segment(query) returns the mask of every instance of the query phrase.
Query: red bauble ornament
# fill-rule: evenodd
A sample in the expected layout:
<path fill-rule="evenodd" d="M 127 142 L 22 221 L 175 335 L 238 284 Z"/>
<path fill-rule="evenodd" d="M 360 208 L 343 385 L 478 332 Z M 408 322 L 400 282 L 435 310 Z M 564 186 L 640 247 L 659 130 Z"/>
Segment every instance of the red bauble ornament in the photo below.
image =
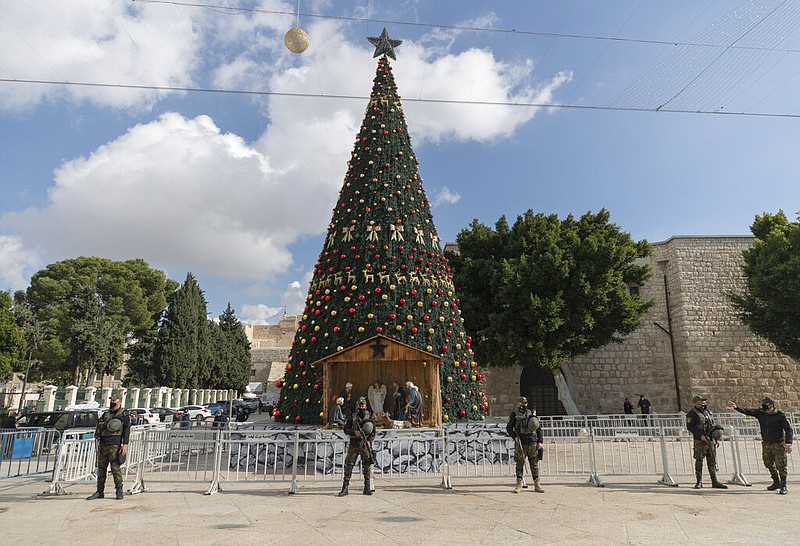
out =
<path fill-rule="evenodd" d="M 281 388 L 283 384 L 282 381 L 278 380 L 275 384 L 277 388 Z"/>
<path fill-rule="evenodd" d="M 461 417 L 465 417 L 466 415 L 466 411 L 462 409 L 463 410 L 459 410 L 459 414 Z M 299 420 L 299 415 L 297 419 Z"/>
<path fill-rule="evenodd" d="M 298 415 L 298 416 L 295 417 L 295 421 L 299 423 L 302 421 L 302 417 Z"/>

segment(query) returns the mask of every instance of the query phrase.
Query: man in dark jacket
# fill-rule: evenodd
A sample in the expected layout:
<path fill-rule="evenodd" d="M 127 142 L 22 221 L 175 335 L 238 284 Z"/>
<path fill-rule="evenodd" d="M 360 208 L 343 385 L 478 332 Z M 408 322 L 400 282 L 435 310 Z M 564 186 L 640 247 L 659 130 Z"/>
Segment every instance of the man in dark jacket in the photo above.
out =
<path fill-rule="evenodd" d="M 774 482 L 766 489 L 771 491 L 778 490 L 781 495 L 787 494 L 787 454 L 792 453 L 793 430 L 786 417 L 782 412 L 776 411 L 774 400 L 769 397 L 764 397 L 760 409 L 739 408 L 734 401 L 728 401 L 728 407 L 741 413 L 756 418 L 760 425 L 762 441 L 762 459 Z"/>
<path fill-rule="evenodd" d="M 539 459 L 538 455 L 543 443 L 543 436 L 539 419 L 533 411 L 529 409 L 526 397 L 519 397 L 517 411 L 512 413 L 507 424 L 506 431 L 515 441 L 516 485 L 513 493 L 521 493 L 525 459 L 529 460 L 535 491 L 542 494 L 543 490 L 540 486 L 538 465 Z"/>
<path fill-rule="evenodd" d="M 712 488 L 721 489 L 727 489 L 727 486 L 718 481 L 717 476 L 718 469 L 717 465 L 716 450 L 719 444 L 718 439 L 713 436 L 716 424 L 712 412 L 708 409 L 706 396 L 694 396 L 692 400 L 694 407 L 686 414 L 687 428 L 694 438 L 693 455 L 695 460 L 696 480 L 695 489 L 702 488 L 703 459 L 706 459 L 712 483 Z"/>
<path fill-rule="evenodd" d="M 372 467 L 374 463 L 371 445 L 376 433 L 373 414 L 367 410 L 367 402 L 365 396 L 358 399 L 356 411 L 348 415 L 343 431 L 350 437 L 347 454 L 345 460 L 343 485 L 338 497 L 346 496 L 349 492 L 349 484 L 356 461 L 360 455 L 362 470 L 364 477 L 364 495 L 372 495 L 371 484 Z"/>
<path fill-rule="evenodd" d="M 95 433 L 95 438 L 97 449 L 97 491 L 86 499 L 91 500 L 104 498 L 104 491 L 109 465 L 114 479 L 117 500 L 121 500 L 123 496 L 123 479 L 121 471 L 121 461 L 127 454 L 130 432 L 130 418 L 127 411 L 122 407 L 121 396 L 114 394 L 111 399 L 110 409 L 103 414 L 98 423 Z"/>
<path fill-rule="evenodd" d="M 18 429 L 16 413 L 15 411 L 10 411 L 8 415 L 4 418 L 0 427 L 0 428 L 5 429 Z"/>

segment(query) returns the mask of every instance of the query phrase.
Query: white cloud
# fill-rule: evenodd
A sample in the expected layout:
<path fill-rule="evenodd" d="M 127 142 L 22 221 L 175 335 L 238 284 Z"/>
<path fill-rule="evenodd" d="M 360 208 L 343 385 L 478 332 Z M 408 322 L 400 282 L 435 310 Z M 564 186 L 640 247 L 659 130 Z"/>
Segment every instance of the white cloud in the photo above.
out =
<path fill-rule="evenodd" d="M 270 120 L 266 130 L 252 143 L 235 134 L 223 133 L 207 115 L 188 118 L 173 111 L 135 127 L 87 155 L 61 164 L 44 205 L 0 215 L 0 225 L 19 235 L 19 241 L 57 259 L 84 254 L 120 259 L 141 255 L 155 267 L 231 279 L 265 287 L 292 267 L 291 245 L 301 238 L 321 234 L 327 226 L 365 106 L 365 100 L 274 96 L 259 100 Z M 347 39 L 347 27 L 337 20 L 315 21 L 308 28 L 312 46 L 300 57 L 284 50 L 281 39 L 285 21 L 259 14 L 231 17 L 205 17 L 188 8 L 164 18 L 164 6 L 93 0 L 84 10 L 67 10 L 61 3 L 33 1 L 30 14 L 15 4 L 6 16 L 17 31 L 15 40 L 0 32 L 0 69 L 22 76 L 80 80 L 149 82 L 154 78 L 181 84 L 189 83 L 201 49 L 214 86 L 293 93 L 368 96 L 376 64 L 366 40 L 357 45 Z M 499 61 L 489 50 L 450 51 L 458 41 L 439 34 L 404 43 L 393 65 L 401 96 L 450 100 L 516 102 L 546 101 L 572 75 L 561 72 L 540 85 L 532 84 L 533 61 Z M 403 102 L 415 142 L 450 139 L 488 141 L 508 136 L 534 116 L 536 108 L 407 102 Z M 104 106 L 146 108 L 159 98 L 154 92 L 68 88 L 50 99 L 89 100 Z M 44 99 L 42 90 L 21 96 L 18 86 L 2 86 L 0 98 L 18 105 L 32 105 Z M 289 313 L 301 309 L 307 284 L 301 283 L 282 294 Z M 23 35 L 37 47 L 21 56 L 26 62 L 13 57 Z M 461 197 L 445 188 L 434 199 L 434 204 L 453 203 Z M 254 307 L 248 313 L 260 321 L 272 310 Z M 14 251 L 29 266 L 34 255 L 21 247 Z M 212 36 L 225 52 L 212 53 Z M 441 44 L 434 51 L 419 44 L 426 42 Z M 24 273 L 9 269 L 16 284 Z M 275 2 L 263 5 L 286 8 L 287 4 Z"/>
<path fill-rule="evenodd" d="M 430 199 L 431 205 L 435 207 L 444 204 L 455 204 L 460 200 L 461 196 L 459 193 L 451 191 L 448 187 L 444 186 L 442 189 L 435 193 L 433 197 Z"/>
<path fill-rule="evenodd" d="M 45 207 L 4 214 L 0 219 L 29 240 L 37 241 L 50 255 L 71 256 L 86 254 L 120 259 L 139 255 L 160 266 L 179 271 L 189 270 L 236 279 L 260 279 L 285 270 L 293 261 L 285 246 L 308 229 L 299 211 L 284 198 L 294 190 L 286 186 L 291 180 L 274 176 L 266 157 L 249 147 L 239 136 L 221 133 L 210 118 L 202 116 L 190 120 L 172 112 L 148 124 L 136 126 L 120 137 L 96 150 L 92 155 L 67 162 L 58 169 Z"/>
<path fill-rule="evenodd" d="M 25 249 L 22 239 L 16 236 L 0 235 L 0 291 L 9 289 L 12 291 L 25 289 L 28 285 L 30 277 L 37 269 L 41 259 L 35 252 Z"/>
<path fill-rule="evenodd" d="M 247 324 L 275 324 L 282 316 L 284 311 L 284 307 L 273 307 L 263 304 L 243 304 L 242 309 L 238 316 L 241 322 Z"/>
<path fill-rule="evenodd" d="M 10 2 L 3 5 L 3 30 L 0 34 L 0 75 L 21 79 L 149 85 L 187 86 L 192 83 L 191 73 L 196 66 L 201 44 L 202 17 L 206 14 L 200 10 L 176 10 L 163 6 L 138 4 L 120 0 L 81 0 L 79 9 L 73 3 L 42 0 L 27 0 L 23 2 Z M 8 110 L 33 107 L 45 99 L 64 99 L 76 102 L 87 100 L 97 105 L 123 108 L 146 109 L 167 92 L 131 89 L 27 84 L 5 84 L 0 87 L 0 107 Z"/>

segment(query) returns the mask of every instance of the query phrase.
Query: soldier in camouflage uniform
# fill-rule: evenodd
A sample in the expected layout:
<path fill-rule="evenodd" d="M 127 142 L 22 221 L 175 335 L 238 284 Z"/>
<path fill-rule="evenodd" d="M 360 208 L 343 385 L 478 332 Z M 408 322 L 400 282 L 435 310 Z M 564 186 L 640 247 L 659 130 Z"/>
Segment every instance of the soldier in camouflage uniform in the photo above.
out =
<path fill-rule="evenodd" d="M 373 414 L 367 410 L 367 403 L 366 398 L 362 397 L 357 401 L 357 410 L 349 415 L 343 429 L 350 438 L 347 454 L 345 460 L 343 485 L 338 497 L 349 495 L 349 483 L 357 458 L 361 457 L 362 471 L 364 475 L 364 495 L 372 495 L 371 483 L 372 467 L 374 463 L 371 445 L 375 435 L 375 426 Z"/>
<path fill-rule="evenodd" d="M 695 489 L 702 488 L 703 459 L 706 459 L 712 483 L 712 488 L 727 489 L 728 487 L 717 480 L 717 466 L 716 449 L 719 443 L 717 438 L 711 435 L 716 435 L 714 418 L 706 403 L 707 399 L 705 396 L 694 396 L 692 400 L 694 407 L 686 414 L 687 428 L 694 438 L 694 452 L 696 479 Z M 720 433 L 721 438 L 721 429 L 717 429 Z"/>
<path fill-rule="evenodd" d="M 120 395 L 114 394 L 111 399 L 110 409 L 106 411 L 100 419 L 95 432 L 95 438 L 97 450 L 97 490 L 86 500 L 104 499 L 104 490 L 109 464 L 114 480 L 117 500 L 121 500 L 123 496 L 123 479 L 121 469 L 120 457 L 124 458 L 127 454 L 130 431 L 130 419 L 128 413 L 122 406 Z"/>
<path fill-rule="evenodd" d="M 773 491 L 778 490 L 781 495 L 787 494 L 787 454 L 792 453 L 793 430 L 786 417 L 782 412 L 776 411 L 774 399 L 768 397 L 764 397 L 760 409 L 739 408 L 734 401 L 728 401 L 728 408 L 756 418 L 759 422 L 762 440 L 762 459 L 772 478 L 773 482 L 766 490 Z"/>
<path fill-rule="evenodd" d="M 520 397 L 518 401 L 518 407 L 516 412 L 511 413 L 506 429 L 508 433 L 515 441 L 516 483 L 513 493 L 521 493 L 525 459 L 529 460 L 535 491 L 542 494 L 543 490 L 540 485 L 538 464 L 539 460 L 539 452 L 542 448 L 543 436 L 539 419 L 528 407 L 527 397 Z"/>

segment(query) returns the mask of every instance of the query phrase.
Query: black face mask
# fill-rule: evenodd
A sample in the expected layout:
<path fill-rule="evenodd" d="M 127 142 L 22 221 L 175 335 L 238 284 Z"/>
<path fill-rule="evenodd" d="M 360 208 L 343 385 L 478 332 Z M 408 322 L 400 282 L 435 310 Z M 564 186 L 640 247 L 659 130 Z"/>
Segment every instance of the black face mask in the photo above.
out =
<path fill-rule="evenodd" d="M 769 411 L 770 406 L 768 405 L 770 404 L 762 404 L 761 406 L 764 411 Z"/>
<path fill-rule="evenodd" d="M 524 406 L 518 406 L 518 412 L 522 414 L 523 413 L 527 410 L 527 405 L 522 405 Z"/>
<path fill-rule="evenodd" d="M 359 416 L 363 416 L 366 412 L 366 408 L 359 407 L 358 410 L 358 412 Z"/>

